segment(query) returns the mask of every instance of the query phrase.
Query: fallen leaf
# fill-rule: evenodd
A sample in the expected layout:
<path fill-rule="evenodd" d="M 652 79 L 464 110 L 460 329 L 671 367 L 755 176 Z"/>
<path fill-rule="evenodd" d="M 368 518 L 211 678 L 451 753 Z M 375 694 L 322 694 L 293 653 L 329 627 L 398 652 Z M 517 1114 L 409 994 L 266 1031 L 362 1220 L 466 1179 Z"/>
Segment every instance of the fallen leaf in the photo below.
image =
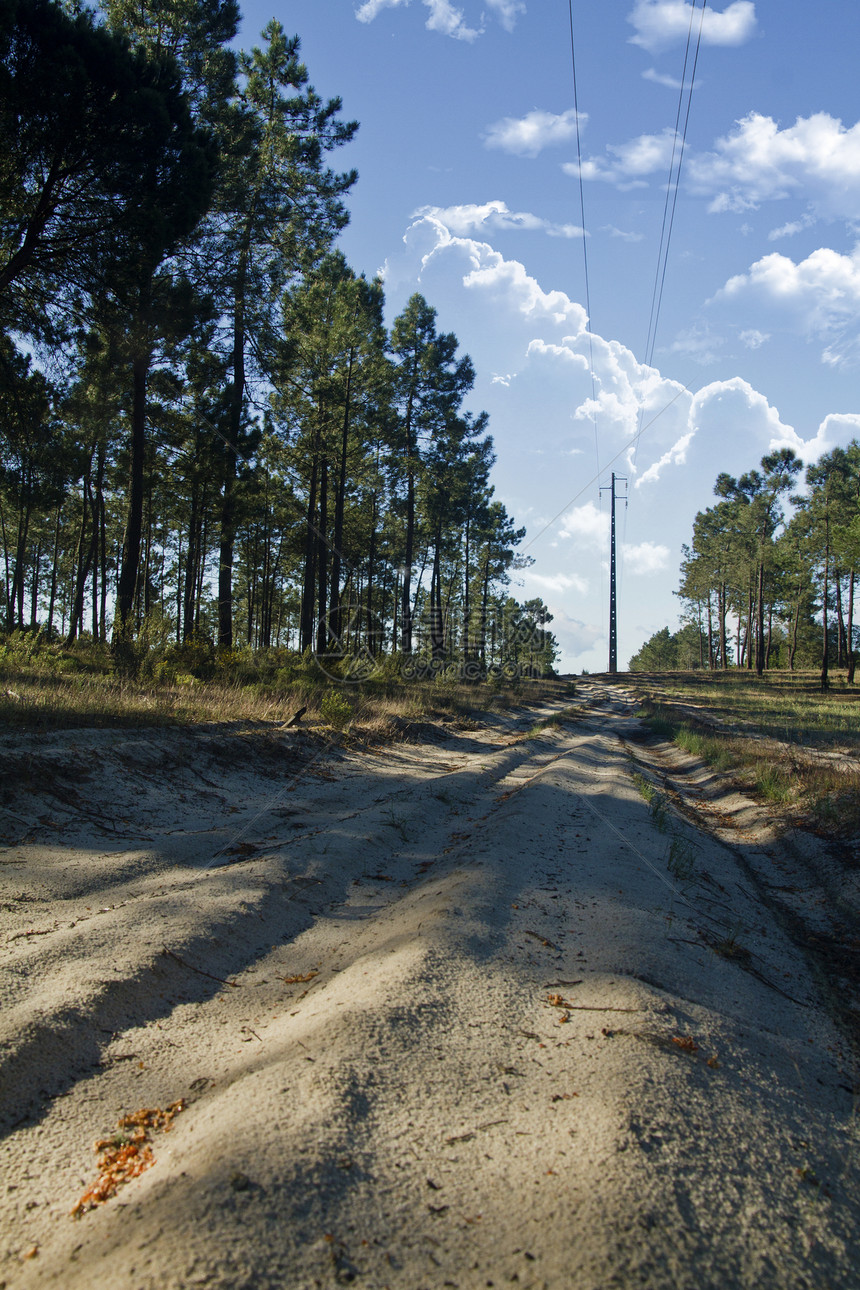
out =
<path fill-rule="evenodd" d="M 155 1162 L 149 1142 L 150 1133 L 158 1130 L 168 1132 L 176 1115 L 185 1108 L 185 1100 L 179 1099 L 164 1110 L 157 1108 L 144 1108 L 119 1120 L 116 1132 L 109 1138 L 97 1141 L 94 1148 L 100 1155 L 98 1162 L 99 1176 L 83 1195 L 71 1211 L 72 1216 L 78 1216 L 111 1198 L 120 1186 L 138 1176 Z"/>
<path fill-rule="evenodd" d="M 695 1042 L 692 1037 L 688 1036 L 682 1037 L 672 1037 L 672 1042 L 684 1051 L 694 1053 L 699 1051 L 699 1047 Z"/>

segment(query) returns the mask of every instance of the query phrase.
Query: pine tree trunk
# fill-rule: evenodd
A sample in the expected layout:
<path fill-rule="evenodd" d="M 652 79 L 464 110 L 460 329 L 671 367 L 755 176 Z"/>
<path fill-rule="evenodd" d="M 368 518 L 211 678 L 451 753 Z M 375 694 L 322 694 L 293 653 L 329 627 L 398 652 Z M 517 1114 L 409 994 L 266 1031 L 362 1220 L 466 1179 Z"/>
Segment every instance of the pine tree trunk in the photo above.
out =
<path fill-rule="evenodd" d="M 327 543 L 326 539 L 328 522 L 327 516 L 328 504 L 328 463 L 323 456 L 320 472 L 320 494 L 319 521 L 317 537 L 317 578 L 318 586 L 317 599 L 319 616 L 316 633 L 318 654 L 324 654 L 329 647 L 326 612 L 326 600 L 328 583 L 327 574 Z"/>
<path fill-rule="evenodd" d="M 838 568 L 834 574 L 834 581 L 836 593 L 837 628 L 837 666 L 841 668 L 847 664 L 846 631 L 843 610 L 841 585 L 842 571 Z"/>
<path fill-rule="evenodd" d="M 310 648 L 313 642 L 315 586 L 315 558 L 317 547 L 314 531 L 317 498 L 319 455 L 319 427 L 315 435 L 311 466 L 311 475 L 306 513 L 305 552 L 305 562 L 300 619 L 300 643 L 299 647 L 302 652 Z"/>
<path fill-rule="evenodd" d="M 127 651 L 130 641 L 135 597 L 139 574 L 143 524 L 147 384 L 151 355 L 147 352 L 136 357 L 133 363 L 133 400 L 132 405 L 128 509 L 118 585 L 114 631 L 114 648 Z"/>
<path fill-rule="evenodd" d="M 765 613 L 764 590 L 764 566 L 762 561 L 758 568 L 756 595 L 756 675 L 762 678 L 765 668 Z"/>
<path fill-rule="evenodd" d="M 56 510 L 52 565 L 47 626 L 47 632 L 50 639 L 53 635 L 53 621 L 55 609 L 58 575 L 59 553 L 61 526 L 62 503 L 59 503 Z"/>
<path fill-rule="evenodd" d="M 847 680 L 849 684 L 854 684 L 856 661 L 854 647 L 854 599 L 855 573 L 853 569 L 850 574 L 849 587 L 848 623 L 847 628 L 848 638 L 847 659 L 848 667 Z"/>
<path fill-rule="evenodd" d="M 340 638 L 340 585 L 346 488 L 347 484 L 347 463 L 351 413 L 352 381 L 355 351 L 350 349 L 341 436 L 341 447 L 336 490 L 329 603 L 329 621 L 331 630 L 336 637 Z"/>
<path fill-rule="evenodd" d="M 227 442 L 224 452 L 224 471 L 220 526 L 218 592 L 218 644 L 229 649 L 233 643 L 233 568 L 236 531 L 236 489 L 239 446 L 241 434 L 246 380 L 245 361 L 245 299 L 247 283 L 248 255 L 247 247 L 243 247 L 239 257 L 234 295 L 233 336 L 231 359 L 232 380 L 228 422 Z"/>
<path fill-rule="evenodd" d="M 4 551 L 5 585 L 6 602 L 5 609 L 6 624 L 7 630 L 12 630 L 14 626 L 13 615 L 13 607 L 14 603 L 11 596 L 11 585 L 9 551 L 4 509 L 2 503 L 2 495 L 0 495 L 0 533 L 2 537 Z"/>
<path fill-rule="evenodd" d="M 822 691 L 829 690 L 829 664 L 828 627 L 829 557 L 830 553 L 829 530 L 829 518 L 825 522 L 825 555 L 823 585 L 823 630 L 822 661 L 820 683 Z"/>

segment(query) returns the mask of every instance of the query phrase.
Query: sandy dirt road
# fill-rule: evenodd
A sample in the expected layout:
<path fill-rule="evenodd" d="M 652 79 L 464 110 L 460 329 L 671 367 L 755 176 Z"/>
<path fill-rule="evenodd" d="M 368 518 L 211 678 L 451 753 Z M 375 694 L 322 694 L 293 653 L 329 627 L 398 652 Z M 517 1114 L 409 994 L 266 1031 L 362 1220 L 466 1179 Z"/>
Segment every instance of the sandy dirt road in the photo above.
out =
<path fill-rule="evenodd" d="M 553 705 L 422 733 L 422 740 L 345 753 L 294 731 L 88 732 L 19 739 L 0 745 L 6 800 L 0 974 L 0 1284 L 6 1287 L 125 1288 L 428 1287 L 856 1287 L 860 1265 L 860 1197 L 855 1064 L 841 1018 L 849 1005 L 808 948 L 833 922 L 832 893 L 854 905 L 827 856 L 777 842 L 765 820 L 692 763 L 647 742 L 622 689 L 584 682 L 574 719 L 528 734 Z M 152 1132 L 155 1164 L 106 1203 L 74 1219 L 69 1213 L 96 1175 L 93 1142 L 110 1134 L 123 1114 L 186 1100 L 169 1133 Z"/>

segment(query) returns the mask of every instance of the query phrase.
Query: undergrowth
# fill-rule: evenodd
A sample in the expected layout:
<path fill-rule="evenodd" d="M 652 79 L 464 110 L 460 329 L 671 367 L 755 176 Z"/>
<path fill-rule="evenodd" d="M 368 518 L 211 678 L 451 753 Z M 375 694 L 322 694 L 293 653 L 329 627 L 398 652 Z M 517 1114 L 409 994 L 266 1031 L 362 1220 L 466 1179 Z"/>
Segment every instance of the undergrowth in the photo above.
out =
<path fill-rule="evenodd" d="M 67 647 L 30 633 L 13 633 L 0 640 L 0 727 L 8 730 L 119 726 L 156 727 L 175 725 L 248 722 L 286 723 L 302 709 L 301 725 L 331 730 L 343 735 L 379 741 L 402 736 L 402 722 L 452 720 L 465 728 L 476 712 L 502 709 L 544 695 L 569 693 L 563 682 L 531 680 L 464 682 L 452 670 L 427 680 L 406 680 L 401 674 L 401 657 L 394 655 L 381 660 L 370 675 L 350 679 L 350 659 L 321 669 L 310 651 L 217 649 L 206 640 L 148 647 L 131 674 L 126 666 L 118 668 L 109 647 L 85 639 Z"/>
<path fill-rule="evenodd" d="M 776 740 L 748 727 L 731 733 L 709 729 L 682 716 L 668 704 L 648 699 L 643 706 L 643 717 L 657 737 L 670 741 L 719 772 L 731 774 L 743 789 L 751 792 L 766 804 L 785 813 L 793 821 L 832 836 L 848 836 L 860 829 L 860 767 L 845 758 L 830 762 L 795 743 Z"/>

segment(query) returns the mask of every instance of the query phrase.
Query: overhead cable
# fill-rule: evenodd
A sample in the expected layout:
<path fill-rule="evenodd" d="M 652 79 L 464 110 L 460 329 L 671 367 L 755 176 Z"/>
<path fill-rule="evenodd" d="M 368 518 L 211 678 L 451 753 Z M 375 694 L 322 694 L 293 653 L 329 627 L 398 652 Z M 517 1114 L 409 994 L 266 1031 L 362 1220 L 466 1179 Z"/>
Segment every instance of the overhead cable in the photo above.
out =
<path fill-rule="evenodd" d="M 597 473 L 598 479 L 601 472 L 597 412 L 596 386 L 594 368 L 593 340 L 586 223 L 585 218 L 584 191 L 580 123 L 576 64 L 574 24 L 573 15 L 573 0 L 569 0 L 570 47 L 573 85 L 578 177 L 580 204 L 580 224 L 582 236 L 585 297 L 587 320 L 587 330 L 589 349 L 589 364 L 592 394 L 592 418 L 594 426 Z"/>

